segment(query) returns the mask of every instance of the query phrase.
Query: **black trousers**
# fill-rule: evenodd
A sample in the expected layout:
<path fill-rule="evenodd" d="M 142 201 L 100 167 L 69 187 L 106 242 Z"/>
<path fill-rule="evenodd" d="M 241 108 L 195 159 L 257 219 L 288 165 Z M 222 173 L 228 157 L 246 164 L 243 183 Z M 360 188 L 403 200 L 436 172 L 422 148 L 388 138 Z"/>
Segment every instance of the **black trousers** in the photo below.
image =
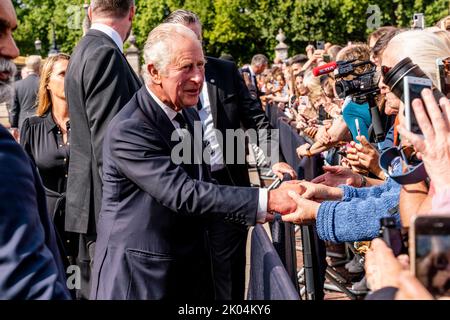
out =
<path fill-rule="evenodd" d="M 240 301 L 244 300 L 245 288 L 246 247 L 248 231 L 248 227 L 223 221 L 220 217 L 213 217 L 209 223 L 208 230 L 211 254 L 215 296 L 216 300 L 231 300 Z M 223 169 L 212 173 L 213 178 L 217 180 L 221 185 L 235 185 L 229 175 L 227 170 Z"/>
<path fill-rule="evenodd" d="M 79 249 L 78 254 L 76 258 L 76 264 L 79 266 L 81 274 L 81 287 L 76 293 L 76 298 L 80 300 L 88 300 L 90 296 L 91 282 L 91 276 L 93 268 L 94 257 L 95 251 L 95 244 L 96 236 L 91 236 L 84 234 L 79 234 Z"/>

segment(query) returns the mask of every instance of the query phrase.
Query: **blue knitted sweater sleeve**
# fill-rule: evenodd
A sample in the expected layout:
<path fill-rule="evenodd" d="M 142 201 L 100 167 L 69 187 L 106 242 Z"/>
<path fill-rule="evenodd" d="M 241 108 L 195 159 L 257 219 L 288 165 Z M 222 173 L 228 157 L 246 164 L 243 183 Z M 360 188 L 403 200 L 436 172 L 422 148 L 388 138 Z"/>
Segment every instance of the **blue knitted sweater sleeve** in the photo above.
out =
<path fill-rule="evenodd" d="M 325 201 L 320 205 L 317 217 L 316 225 L 318 234 L 321 239 L 336 242 L 346 242 L 370 240 L 378 236 L 380 225 L 380 218 L 392 215 L 389 210 L 397 206 L 399 202 L 400 186 L 393 181 L 390 180 L 381 186 L 360 189 L 344 187 L 344 196 L 342 201 Z M 394 215 L 399 225 L 399 214 L 395 212 Z"/>

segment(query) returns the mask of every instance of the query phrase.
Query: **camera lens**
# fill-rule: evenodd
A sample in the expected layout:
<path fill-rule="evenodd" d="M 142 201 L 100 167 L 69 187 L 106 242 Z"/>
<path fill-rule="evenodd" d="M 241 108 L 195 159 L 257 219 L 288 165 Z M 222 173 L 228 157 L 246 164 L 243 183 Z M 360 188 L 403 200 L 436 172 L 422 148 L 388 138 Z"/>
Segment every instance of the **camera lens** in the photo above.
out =
<path fill-rule="evenodd" d="M 419 66 L 413 63 L 411 59 L 407 57 L 407 58 L 403 59 L 388 72 L 386 74 L 384 79 L 384 83 L 390 88 L 391 92 L 395 94 L 399 99 L 403 100 L 403 79 L 406 75 L 411 76 L 422 78 L 428 78 L 425 73 L 421 70 Z"/>
<path fill-rule="evenodd" d="M 352 94 L 356 91 L 355 88 L 354 81 L 352 80 L 342 80 L 336 82 L 335 85 L 336 92 L 339 98 L 344 99 L 348 96 Z"/>

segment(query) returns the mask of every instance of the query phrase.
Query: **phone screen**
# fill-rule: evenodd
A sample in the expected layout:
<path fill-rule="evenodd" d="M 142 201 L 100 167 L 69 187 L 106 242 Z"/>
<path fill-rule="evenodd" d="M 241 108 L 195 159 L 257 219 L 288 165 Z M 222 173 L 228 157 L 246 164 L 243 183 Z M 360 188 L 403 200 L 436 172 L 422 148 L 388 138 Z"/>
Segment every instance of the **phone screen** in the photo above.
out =
<path fill-rule="evenodd" d="M 408 130 L 412 132 L 421 134 L 421 131 L 412 108 L 412 102 L 416 99 L 422 99 L 421 92 L 426 88 L 431 89 L 432 85 L 431 80 L 422 78 L 408 77 L 404 77 L 404 100 L 406 124 Z"/>
<path fill-rule="evenodd" d="M 325 42 L 323 41 L 316 41 L 316 49 L 319 50 L 324 50 L 325 46 Z"/>
<path fill-rule="evenodd" d="M 411 268 L 416 277 L 431 294 L 436 298 L 443 297 L 450 297 L 450 216 L 446 215 L 425 215 L 414 218 L 410 232 L 410 254 Z"/>
<path fill-rule="evenodd" d="M 450 296 L 450 234 L 441 235 L 439 234 L 420 234 L 416 236 L 416 241 L 415 255 L 416 253 L 415 264 L 416 276 L 419 280 L 428 290 L 434 297 Z"/>

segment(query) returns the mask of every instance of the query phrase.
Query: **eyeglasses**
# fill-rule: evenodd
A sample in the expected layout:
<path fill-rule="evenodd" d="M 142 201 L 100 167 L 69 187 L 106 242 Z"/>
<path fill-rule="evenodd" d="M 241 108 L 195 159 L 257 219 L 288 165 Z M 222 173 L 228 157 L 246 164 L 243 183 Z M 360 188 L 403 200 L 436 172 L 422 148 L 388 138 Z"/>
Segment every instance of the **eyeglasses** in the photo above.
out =
<path fill-rule="evenodd" d="M 383 77 L 384 78 L 385 78 L 387 73 L 392 69 L 392 67 L 388 67 L 383 65 L 381 67 L 381 73 Z"/>

